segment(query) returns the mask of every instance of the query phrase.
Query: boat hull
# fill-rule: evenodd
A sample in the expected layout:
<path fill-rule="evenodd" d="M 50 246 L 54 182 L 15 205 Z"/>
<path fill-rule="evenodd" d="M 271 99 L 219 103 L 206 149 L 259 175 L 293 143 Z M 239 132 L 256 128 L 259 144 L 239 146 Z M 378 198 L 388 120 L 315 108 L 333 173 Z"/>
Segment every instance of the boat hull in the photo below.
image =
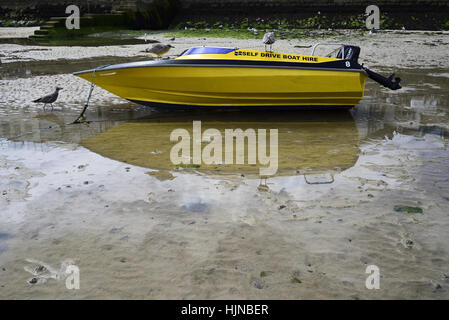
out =
<path fill-rule="evenodd" d="M 346 106 L 355 106 L 363 96 L 366 76 L 362 70 L 354 69 L 337 69 L 303 68 L 244 66 L 182 65 L 166 65 L 155 63 L 151 65 L 128 67 L 116 67 L 112 66 L 95 72 L 94 79 L 95 84 L 122 98 L 145 105 L 166 106 L 260 107 L 293 106 Z M 92 81 L 92 70 L 75 74 L 89 81 Z"/>

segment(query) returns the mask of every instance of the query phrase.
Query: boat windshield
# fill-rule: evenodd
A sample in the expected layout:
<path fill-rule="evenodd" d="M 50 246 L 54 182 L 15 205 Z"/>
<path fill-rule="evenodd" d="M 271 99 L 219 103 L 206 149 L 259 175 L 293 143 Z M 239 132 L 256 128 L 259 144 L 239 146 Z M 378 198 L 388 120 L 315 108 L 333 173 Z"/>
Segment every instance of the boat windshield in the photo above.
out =
<path fill-rule="evenodd" d="M 327 54 L 326 57 L 335 58 L 340 58 L 342 57 L 341 50 L 342 52 L 342 47 L 340 47 Z"/>
<path fill-rule="evenodd" d="M 226 54 L 233 51 L 237 50 L 237 48 L 226 48 L 208 47 L 198 47 L 194 48 L 191 48 L 184 51 L 180 56 L 190 55 L 195 54 Z"/>

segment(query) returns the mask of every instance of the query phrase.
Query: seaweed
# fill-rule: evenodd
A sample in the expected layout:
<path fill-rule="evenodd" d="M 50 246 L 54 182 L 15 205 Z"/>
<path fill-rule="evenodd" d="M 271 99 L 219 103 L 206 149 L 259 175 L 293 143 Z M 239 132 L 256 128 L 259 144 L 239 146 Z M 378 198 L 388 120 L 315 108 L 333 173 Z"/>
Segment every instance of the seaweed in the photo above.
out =
<path fill-rule="evenodd" d="M 402 212 L 411 214 L 418 213 L 423 214 L 423 209 L 419 207 L 405 206 L 398 205 L 394 207 L 394 210 L 397 212 Z"/>

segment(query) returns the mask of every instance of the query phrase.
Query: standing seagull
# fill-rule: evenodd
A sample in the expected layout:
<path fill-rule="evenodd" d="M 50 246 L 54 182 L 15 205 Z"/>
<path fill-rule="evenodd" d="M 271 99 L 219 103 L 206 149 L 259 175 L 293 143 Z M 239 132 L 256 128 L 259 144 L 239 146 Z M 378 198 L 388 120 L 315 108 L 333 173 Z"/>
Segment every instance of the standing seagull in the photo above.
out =
<path fill-rule="evenodd" d="M 169 48 L 175 48 L 169 44 L 167 45 L 166 45 L 158 43 L 149 48 L 148 47 L 145 51 L 149 53 L 156 54 L 160 59 L 161 55 L 162 55 L 166 53 L 171 49 Z"/>
<path fill-rule="evenodd" d="M 54 92 L 51 94 L 45 96 L 33 101 L 35 103 L 44 103 L 44 112 L 45 110 L 46 104 L 50 104 L 53 111 L 53 107 L 52 103 L 53 103 L 57 100 L 59 91 L 63 89 L 59 87 L 56 87 L 55 92 Z"/>
<path fill-rule="evenodd" d="M 276 43 L 275 42 L 275 36 L 273 32 L 266 32 L 263 38 L 263 42 L 265 46 L 265 51 L 267 51 L 266 48 L 267 45 L 270 45 L 270 52 L 272 52 L 272 44 Z"/>

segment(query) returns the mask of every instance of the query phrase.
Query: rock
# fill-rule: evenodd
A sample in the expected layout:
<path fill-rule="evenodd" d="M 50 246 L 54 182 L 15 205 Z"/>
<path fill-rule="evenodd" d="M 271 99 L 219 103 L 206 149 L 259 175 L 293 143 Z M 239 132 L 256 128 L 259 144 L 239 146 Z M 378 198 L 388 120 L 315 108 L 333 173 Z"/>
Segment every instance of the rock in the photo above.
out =
<path fill-rule="evenodd" d="M 292 283 L 298 283 L 299 284 L 303 282 L 299 279 L 300 278 L 295 277 L 292 277 L 291 280 Z"/>
<path fill-rule="evenodd" d="M 109 233 L 113 234 L 121 232 L 123 229 L 123 227 L 119 228 L 113 227 L 113 228 L 109 230 Z"/>
<path fill-rule="evenodd" d="M 255 288 L 259 289 L 263 289 L 264 287 L 264 286 L 263 282 L 259 281 L 258 279 L 254 279 L 252 282 L 252 284 Z"/>
<path fill-rule="evenodd" d="M 414 244 L 414 242 L 410 239 L 405 239 L 404 242 L 405 246 L 409 248 L 412 248 Z"/>
<path fill-rule="evenodd" d="M 436 292 L 443 289 L 443 288 L 439 283 L 431 281 L 431 283 L 430 283 L 433 289 L 433 292 Z"/>
<path fill-rule="evenodd" d="M 266 277 L 274 273 L 271 271 L 262 271 L 261 270 L 260 275 L 261 278 Z"/>

